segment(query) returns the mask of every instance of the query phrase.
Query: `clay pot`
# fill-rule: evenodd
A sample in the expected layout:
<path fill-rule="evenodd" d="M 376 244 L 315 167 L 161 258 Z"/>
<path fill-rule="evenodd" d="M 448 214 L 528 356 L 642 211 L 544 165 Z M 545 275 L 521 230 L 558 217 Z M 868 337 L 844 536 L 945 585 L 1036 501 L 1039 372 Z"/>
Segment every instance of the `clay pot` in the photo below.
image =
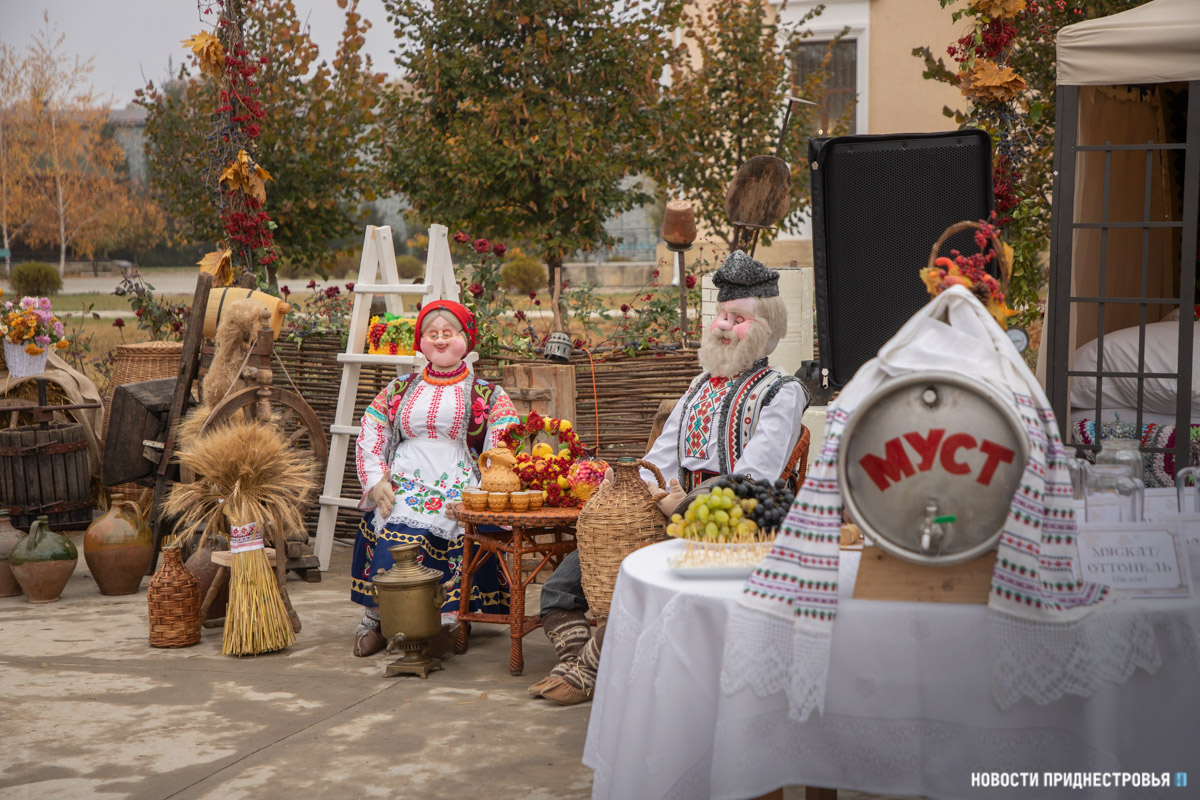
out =
<path fill-rule="evenodd" d="M 26 535 L 12 526 L 9 510 L 0 508 L 0 597 L 7 597 L 20 595 L 22 591 L 13 574 L 8 561 L 9 555 L 15 544 Z"/>
<path fill-rule="evenodd" d="M 31 603 L 47 603 L 56 601 L 65 587 L 75 568 L 79 555 L 74 544 L 66 537 L 50 530 L 47 516 L 43 515 L 34 520 L 28 535 L 15 544 L 9 556 L 9 563 L 15 577 Z"/>
<path fill-rule="evenodd" d="M 202 600 L 206 595 L 220 567 L 212 561 L 213 550 L 206 541 L 203 546 L 189 557 L 185 564 L 186 569 L 197 577 L 199 584 L 199 592 Z M 207 613 L 204 621 L 225 618 L 228 600 L 229 584 L 227 580 L 218 591 Z"/>
<path fill-rule="evenodd" d="M 152 559 L 154 551 L 152 535 L 136 504 L 119 494 L 114 494 L 109 510 L 88 527 L 83 544 L 85 561 L 102 595 L 123 595 L 136 593 Z"/>
<path fill-rule="evenodd" d="M 697 235 L 697 227 L 692 206 L 688 201 L 674 200 L 667 203 L 664 215 L 662 230 L 663 239 L 670 245 L 686 248 L 693 243 Z"/>

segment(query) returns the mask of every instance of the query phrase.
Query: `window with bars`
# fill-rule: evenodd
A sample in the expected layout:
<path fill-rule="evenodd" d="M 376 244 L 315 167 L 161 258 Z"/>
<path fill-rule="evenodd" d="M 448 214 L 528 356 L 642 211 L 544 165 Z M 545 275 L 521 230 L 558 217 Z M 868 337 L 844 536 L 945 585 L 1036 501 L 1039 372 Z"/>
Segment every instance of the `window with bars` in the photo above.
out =
<path fill-rule="evenodd" d="M 840 134 L 852 134 L 856 132 L 854 108 L 857 92 L 857 40 L 843 38 L 836 41 L 808 41 L 797 44 L 794 59 L 794 84 L 797 91 L 802 91 L 810 80 L 824 69 L 825 73 L 819 91 L 820 119 L 818 135 L 828 135 L 836 125 Z M 829 61 L 825 64 L 826 54 L 831 50 Z"/>
<path fill-rule="evenodd" d="M 1080 450 L 1098 450 L 1105 435 L 1140 438 L 1144 455 L 1161 459 L 1165 479 L 1190 461 L 1189 435 L 1174 435 L 1198 423 L 1191 390 L 1197 366 L 1193 312 L 1200 261 L 1196 238 L 1200 208 L 1200 110 L 1186 101 L 1200 89 L 1200 81 L 1185 85 L 1059 88 L 1054 201 L 1047 390 L 1067 440 Z M 1155 438 L 1162 425 L 1172 425 L 1171 438 Z"/>

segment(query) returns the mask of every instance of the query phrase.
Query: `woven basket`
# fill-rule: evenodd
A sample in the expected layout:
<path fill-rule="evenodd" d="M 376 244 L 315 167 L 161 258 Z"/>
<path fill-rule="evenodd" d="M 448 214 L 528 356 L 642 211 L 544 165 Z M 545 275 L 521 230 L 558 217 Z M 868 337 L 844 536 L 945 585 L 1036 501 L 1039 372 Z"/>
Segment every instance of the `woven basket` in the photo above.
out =
<path fill-rule="evenodd" d="M 980 230 L 982 226 L 978 222 L 970 221 L 961 221 L 950 226 L 945 230 L 932 247 L 927 266 L 933 267 L 942 247 L 952 236 L 963 231 L 972 229 Z M 1011 277 L 1011 265 L 1008 260 L 1005 248 L 998 236 L 992 236 L 991 241 L 996 261 L 1001 273 L 1000 283 L 1002 292 L 1007 293 L 1009 281 Z"/>
<path fill-rule="evenodd" d="M 101 439 L 106 439 L 111 403 L 116 387 L 125 384 L 177 376 L 183 347 L 181 342 L 153 341 L 140 343 L 120 345 L 116 349 L 114 356 L 113 376 L 106 387 L 103 397 L 104 412 Z"/>
<path fill-rule="evenodd" d="M 41 354 L 34 356 L 26 353 L 24 344 L 17 344 L 4 340 L 4 351 L 5 363 L 11 378 L 21 378 L 35 376 L 44 374 L 49 352 L 49 346 L 43 347 Z"/>
<path fill-rule="evenodd" d="M 576 531 L 582 576 L 582 585 L 590 610 L 599 617 L 607 616 L 621 562 L 630 552 L 664 539 L 666 520 L 639 474 L 639 468 L 644 467 L 652 472 L 663 490 L 666 484 L 658 468 L 646 460 L 622 458 L 613 467 L 612 481 L 601 485 L 580 511 Z"/>
<path fill-rule="evenodd" d="M 163 562 L 149 583 L 147 592 L 149 615 L 149 644 L 154 647 L 168 648 L 187 647 L 200 641 L 202 621 L 199 616 L 201 601 L 199 580 L 184 566 L 180 547 L 172 547 L 162 550 Z"/>

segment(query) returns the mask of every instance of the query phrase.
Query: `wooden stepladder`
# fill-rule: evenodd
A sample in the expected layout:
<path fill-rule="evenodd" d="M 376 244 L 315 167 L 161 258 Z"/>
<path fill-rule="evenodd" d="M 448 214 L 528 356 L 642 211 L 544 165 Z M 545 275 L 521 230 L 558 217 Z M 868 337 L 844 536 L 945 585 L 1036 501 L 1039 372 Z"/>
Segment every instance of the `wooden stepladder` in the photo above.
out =
<path fill-rule="evenodd" d="M 334 421 L 330 428 L 331 440 L 316 536 L 316 552 L 322 572 L 329 568 L 338 508 L 356 509 L 359 501 L 359 487 L 350 487 L 351 498 L 343 496 L 343 477 L 349 447 L 361 431 L 354 413 L 362 365 L 394 365 L 398 376 L 424 366 L 424 359 L 419 352 L 412 356 L 367 354 L 365 350 L 373 296 L 384 296 L 388 314 L 403 313 L 403 296 L 420 296 L 422 304 L 440 299 L 458 301 L 459 293 L 455 279 L 445 226 L 435 224 L 429 228 L 429 242 L 424 284 L 402 284 L 399 279 L 390 227 L 367 226 L 351 315 L 346 353 L 338 355 L 343 371 Z M 475 360 L 472 352 L 467 360 Z"/>

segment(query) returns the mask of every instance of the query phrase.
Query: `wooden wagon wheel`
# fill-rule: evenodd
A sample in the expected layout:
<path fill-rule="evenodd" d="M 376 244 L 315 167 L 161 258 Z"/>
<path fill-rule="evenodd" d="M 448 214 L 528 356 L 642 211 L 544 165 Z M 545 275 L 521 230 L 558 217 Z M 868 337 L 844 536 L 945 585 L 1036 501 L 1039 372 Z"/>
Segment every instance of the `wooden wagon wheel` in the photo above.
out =
<path fill-rule="evenodd" d="M 284 434 L 287 444 L 311 452 L 318 464 L 324 464 L 328 456 L 328 445 L 323 426 L 313 410 L 301 396 L 289 390 L 271 386 L 245 388 L 229 395 L 219 402 L 207 418 L 198 435 L 203 436 L 205 432 L 231 419 L 250 421 L 263 418 L 267 413 Z"/>

